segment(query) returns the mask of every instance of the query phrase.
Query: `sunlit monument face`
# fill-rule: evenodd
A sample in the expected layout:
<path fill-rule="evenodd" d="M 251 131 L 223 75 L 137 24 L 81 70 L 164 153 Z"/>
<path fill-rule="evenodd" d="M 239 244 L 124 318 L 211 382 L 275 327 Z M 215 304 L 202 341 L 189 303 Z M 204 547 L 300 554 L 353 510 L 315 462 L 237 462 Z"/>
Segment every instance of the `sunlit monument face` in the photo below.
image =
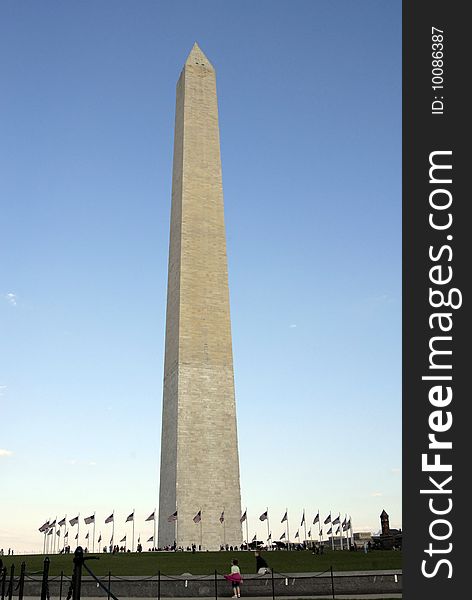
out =
<path fill-rule="evenodd" d="M 179 546 L 202 545 L 203 549 L 219 549 L 221 544 L 241 544 L 241 505 L 228 282 L 215 70 L 196 43 L 187 59 L 177 84 L 166 330 L 163 403 L 158 546 L 163 547 L 175 543 Z M 201 510 L 201 520 L 193 521 Z M 168 519 L 177 512 L 177 520 Z"/>

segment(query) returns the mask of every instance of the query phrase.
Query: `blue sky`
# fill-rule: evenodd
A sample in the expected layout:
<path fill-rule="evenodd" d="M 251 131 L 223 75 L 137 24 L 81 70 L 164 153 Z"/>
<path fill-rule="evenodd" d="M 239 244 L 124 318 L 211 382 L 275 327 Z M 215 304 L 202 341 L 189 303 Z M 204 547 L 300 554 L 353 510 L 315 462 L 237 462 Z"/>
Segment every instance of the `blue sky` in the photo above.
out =
<path fill-rule="evenodd" d="M 36 529 L 48 518 L 96 513 L 99 525 L 115 509 L 118 536 L 131 509 L 136 508 L 136 531 L 152 535 L 152 525 L 143 521 L 157 504 L 175 85 L 186 57 L 196 40 L 217 70 L 243 508 L 248 507 L 249 535 L 268 536 L 259 516 L 268 506 L 273 539 L 284 531 L 280 521 L 287 507 L 294 534 L 305 507 L 308 521 L 317 513 L 351 513 L 354 529 L 378 531 L 380 511 L 389 512 L 392 526 L 401 526 L 401 7 L 400 1 L 188 1 L 6 2 L 0 5 L 0 166 L 1 235 L 0 240 L 0 475 L 1 486 L 0 547 L 14 547 L 17 552 L 42 549 L 42 536 Z"/>

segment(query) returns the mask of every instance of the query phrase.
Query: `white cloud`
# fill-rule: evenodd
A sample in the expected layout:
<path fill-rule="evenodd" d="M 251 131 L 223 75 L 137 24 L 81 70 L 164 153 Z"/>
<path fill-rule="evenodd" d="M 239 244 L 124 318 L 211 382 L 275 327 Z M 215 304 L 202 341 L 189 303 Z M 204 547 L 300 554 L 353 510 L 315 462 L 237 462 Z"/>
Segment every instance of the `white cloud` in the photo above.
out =
<path fill-rule="evenodd" d="M 295 328 L 298 326 L 296 324 L 292 324 L 291 323 L 290 328 Z"/>
<path fill-rule="evenodd" d="M 13 452 L 9 450 L 0 448 L 0 457 L 9 456 L 13 455 Z"/>
<path fill-rule="evenodd" d="M 0 397 L 4 396 L 7 389 L 7 386 L 5 385 L 0 385 Z"/>
<path fill-rule="evenodd" d="M 76 466 L 76 465 L 80 467 L 86 466 L 90 466 L 94 467 L 98 464 L 94 461 L 92 460 L 86 461 L 88 460 L 69 459 L 65 459 L 65 464 L 72 466 Z"/>
<path fill-rule="evenodd" d="M 5 295 L 5 297 L 9 303 L 13 306 L 16 306 L 17 304 L 17 298 L 16 294 L 10 292 Z"/>
<path fill-rule="evenodd" d="M 371 493 L 371 496 L 374 497 L 380 497 L 384 495 L 382 494 L 384 493 L 376 491 L 378 492 L 375 492 Z"/>

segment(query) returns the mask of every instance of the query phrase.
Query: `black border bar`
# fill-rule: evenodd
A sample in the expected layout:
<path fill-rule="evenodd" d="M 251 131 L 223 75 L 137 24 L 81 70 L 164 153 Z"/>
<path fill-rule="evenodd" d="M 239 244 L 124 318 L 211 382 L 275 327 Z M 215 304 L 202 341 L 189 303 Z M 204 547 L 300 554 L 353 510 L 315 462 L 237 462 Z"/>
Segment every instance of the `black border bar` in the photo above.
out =
<path fill-rule="evenodd" d="M 471 555 L 472 533 L 469 523 L 472 508 L 466 488 L 472 481 L 472 420 L 468 420 L 472 399 L 468 378 L 472 378 L 472 353 L 470 349 L 470 280 L 472 271 L 471 222 L 472 195 L 469 181 L 472 175 L 472 153 L 466 146 L 470 136 L 470 102 L 467 97 L 470 86 L 471 23 L 466 16 L 467 3 L 455 0 L 405 1 L 403 5 L 403 535 L 404 576 L 403 595 L 407 600 L 452 600 L 467 596 L 471 587 L 466 580 Z"/>

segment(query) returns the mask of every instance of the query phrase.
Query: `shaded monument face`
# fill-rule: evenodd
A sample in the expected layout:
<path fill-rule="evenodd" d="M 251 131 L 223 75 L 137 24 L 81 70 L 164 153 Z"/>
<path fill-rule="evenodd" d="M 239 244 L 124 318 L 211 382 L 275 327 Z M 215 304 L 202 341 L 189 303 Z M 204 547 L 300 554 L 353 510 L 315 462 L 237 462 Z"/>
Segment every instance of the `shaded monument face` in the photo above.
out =
<path fill-rule="evenodd" d="M 160 547 L 176 543 L 185 547 L 195 544 L 205 549 L 219 549 L 221 544 L 241 544 L 241 506 L 228 283 L 215 70 L 196 43 L 187 59 L 177 85 L 167 306 L 165 351 L 158 543 Z M 202 519 L 196 524 L 193 520 L 200 510 Z M 177 511 L 177 520 L 168 520 Z M 224 510 L 224 522 L 219 521 Z"/>

